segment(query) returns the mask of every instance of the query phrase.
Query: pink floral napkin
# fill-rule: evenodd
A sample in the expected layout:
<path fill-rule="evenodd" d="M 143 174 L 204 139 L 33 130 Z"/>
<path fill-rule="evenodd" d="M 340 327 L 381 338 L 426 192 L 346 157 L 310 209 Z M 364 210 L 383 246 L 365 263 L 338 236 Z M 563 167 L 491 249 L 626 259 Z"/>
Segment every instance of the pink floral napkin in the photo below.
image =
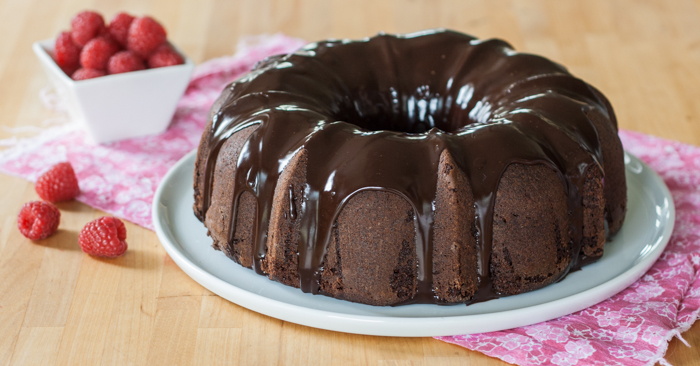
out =
<path fill-rule="evenodd" d="M 620 131 L 626 149 L 643 160 L 659 173 L 671 190 L 676 207 L 676 226 L 669 245 L 659 260 L 642 278 L 618 295 L 580 312 L 539 324 L 498 332 L 437 338 L 519 365 L 652 365 L 657 362 L 666 363 L 663 358 L 670 339 L 688 329 L 697 318 L 700 307 L 700 280 L 696 275 L 700 267 L 700 179 L 700 148 L 628 131 Z M 156 187 L 169 168 L 183 156 L 197 146 L 209 108 L 224 86 L 266 56 L 293 51 L 302 45 L 304 41 L 279 35 L 245 38 L 234 56 L 211 60 L 198 66 L 168 131 L 160 135 L 100 145 L 91 144 L 78 126 L 71 122 L 45 129 L 34 138 L 4 140 L 0 144 L 12 146 L 0 152 L 0 171 L 35 181 L 39 174 L 58 162 L 69 160 L 76 169 L 82 192 L 77 200 L 152 230 L 150 207 Z M 60 110 L 60 104 L 44 92 L 43 97 L 49 107 Z"/>

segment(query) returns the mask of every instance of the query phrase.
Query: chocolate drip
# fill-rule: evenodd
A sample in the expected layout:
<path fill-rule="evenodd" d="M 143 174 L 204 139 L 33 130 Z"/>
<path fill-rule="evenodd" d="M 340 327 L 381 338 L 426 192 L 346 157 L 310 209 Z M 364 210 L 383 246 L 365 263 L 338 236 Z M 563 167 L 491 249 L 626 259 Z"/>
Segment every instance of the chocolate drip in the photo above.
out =
<path fill-rule="evenodd" d="M 288 195 L 290 208 L 289 209 L 289 214 L 291 219 L 294 220 L 297 218 L 297 212 L 295 203 L 295 199 L 293 191 L 293 186 L 289 184 L 288 191 Z"/>
<path fill-rule="evenodd" d="M 495 197 L 501 177 L 510 164 L 545 165 L 557 173 L 565 188 L 570 215 L 572 261 L 561 276 L 579 267 L 583 219 L 582 193 L 586 168 L 603 165 L 599 137 L 586 113 L 594 107 L 607 115 L 606 103 L 584 82 L 571 76 L 563 67 L 541 57 L 518 53 L 501 40 L 480 41 L 456 32 L 436 30 L 401 36 L 382 35 L 359 41 L 327 41 L 310 44 L 293 54 L 277 56 L 258 64 L 255 70 L 229 86 L 230 96 L 213 119 L 204 180 L 204 213 L 208 207 L 214 166 L 221 144 L 235 132 L 259 124 L 244 146 L 237 161 L 231 219 L 235 220 L 239 196 L 247 190 L 257 198 L 253 268 L 261 275 L 275 186 L 287 162 L 303 148 L 308 152 L 306 183 L 301 212 L 297 214 L 293 187 L 289 187 L 290 219 L 299 221 L 299 286 L 304 292 L 320 293 L 319 281 L 333 226 L 344 204 L 355 194 L 368 189 L 395 193 L 410 203 L 415 213 L 418 291 L 406 303 L 439 303 L 432 289 L 432 242 L 437 169 L 442 151 L 448 150 L 458 166 L 466 174 L 474 195 L 477 217 L 479 289 L 469 303 L 497 297 L 489 279 Z M 233 239 L 234 223 L 228 236 Z"/>

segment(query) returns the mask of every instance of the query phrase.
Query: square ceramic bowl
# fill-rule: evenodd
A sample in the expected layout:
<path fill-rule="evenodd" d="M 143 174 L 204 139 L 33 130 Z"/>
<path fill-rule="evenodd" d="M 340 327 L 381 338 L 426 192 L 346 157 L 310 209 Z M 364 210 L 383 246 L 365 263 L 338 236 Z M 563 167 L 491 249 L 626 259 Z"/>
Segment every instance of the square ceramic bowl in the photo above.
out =
<path fill-rule="evenodd" d="M 194 68 L 193 62 L 178 50 L 185 60 L 185 64 L 112 75 L 79 81 L 74 81 L 60 69 L 52 58 L 55 40 L 45 40 L 33 43 L 33 49 L 56 92 L 65 103 L 71 118 L 82 123 L 89 134 L 97 143 L 101 143 L 160 133 L 166 130 L 174 114 L 177 103 L 185 91 Z"/>

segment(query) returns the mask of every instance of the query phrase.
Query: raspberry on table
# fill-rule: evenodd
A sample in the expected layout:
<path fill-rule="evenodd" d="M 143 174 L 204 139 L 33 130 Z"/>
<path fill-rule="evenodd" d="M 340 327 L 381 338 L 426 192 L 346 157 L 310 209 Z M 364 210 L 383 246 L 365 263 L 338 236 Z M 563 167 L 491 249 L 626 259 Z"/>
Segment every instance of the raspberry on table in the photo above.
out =
<path fill-rule="evenodd" d="M 70 75 L 80 67 L 80 48 L 72 41 L 71 33 L 66 31 L 60 33 L 55 42 L 54 54 L 55 60 L 58 65 L 66 74 Z"/>
<path fill-rule="evenodd" d="M 91 11 L 84 11 L 79 13 L 72 19 L 71 24 L 72 29 L 71 33 L 73 41 L 79 46 L 82 47 L 86 45 L 89 41 L 99 35 L 103 28 L 105 28 L 104 19 L 99 13 Z"/>
<path fill-rule="evenodd" d="M 18 229 L 24 236 L 32 240 L 38 240 L 46 238 L 56 232 L 60 222 L 60 212 L 52 203 L 41 201 L 32 201 L 24 204 L 19 213 L 17 220 Z"/>
<path fill-rule="evenodd" d="M 127 46 L 127 39 L 130 25 L 135 18 L 129 14 L 124 12 L 120 12 L 114 16 L 109 24 L 108 29 L 110 34 L 114 40 L 123 46 Z"/>
<path fill-rule="evenodd" d="M 107 63 L 110 57 L 120 50 L 117 44 L 105 38 L 99 37 L 89 41 L 82 50 L 80 56 L 80 63 L 83 68 L 86 68 L 102 70 L 106 69 Z"/>
<path fill-rule="evenodd" d="M 134 19 L 129 28 L 127 39 L 127 49 L 133 51 L 142 58 L 147 59 L 150 54 L 159 46 L 165 42 L 167 37 L 166 32 L 162 25 L 152 18 L 147 16 Z"/>
<path fill-rule="evenodd" d="M 143 60 L 132 51 L 126 51 L 121 51 L 115 54 L 108 60 L 107 67 L 107 74 L 116 74 L 146 69 Z"/>
<path fill-rule="evenodd" d="M 154 68 L 170 66 L 183 64 L 184 62 L 182 56 L 173 49 L 170 45 L 166 43 L 157 48 L 151 55 L 148 59 L 148 64 L 149 68 Z"/>
<path fill-rule="evenodd" d="M 70 200 L 78 196 L 80 192 L 78 181 L 73 168 L 69 162 L 63 162 L 55 165 L 39 177 L 35 185 L 35 190 L 41 199 L 51 202 L 56 202 Z"/>
<path fill-rule="evenodd" d="M 98 77 L 105 76 L 106 75 L 105 71 L 101 70 L 85 68 L 80 68 L 72 74 L 71 78 L 76 81 L 90 79 Z"/>
<path fill-rule="evenodd" d="M 112 258 L 120 256 L 126 252 L 128 246 L 126 242 L 126 228 L 122 221 L 114 217 L 104 216 L 88 223 L 81 231 L 79 235 L 79 244 L 82 250 L 86 253 L 95 256 L 108 257 Z"/>

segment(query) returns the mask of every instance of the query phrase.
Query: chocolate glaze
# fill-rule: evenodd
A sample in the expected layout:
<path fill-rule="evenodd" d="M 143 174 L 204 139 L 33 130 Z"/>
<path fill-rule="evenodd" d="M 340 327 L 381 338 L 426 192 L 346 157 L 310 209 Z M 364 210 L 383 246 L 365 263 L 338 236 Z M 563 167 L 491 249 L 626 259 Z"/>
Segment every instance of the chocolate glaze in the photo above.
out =
<path fill-rule="evenodd" d="M 307 179 L 302 209 L 298 250 L 300 286 L 304 292 L 320 293 L 319 281 L 332 227 L 343 205 L 354 194 L 367 189 L 394 192 L 409 201 L 415 213 L 418 288 L 413 298 L 403 303 L 439 303 L 432 289 L 432 232 L 438 161 L 446 148 L 468 178 L 475 199 L 478 233 L 479 289 L 469 303 L 498 297 L 491 287 L 490 268 L 493 212 L 498 182 L 509 164 L 543 164 L 556 172 L 564 184 L 570 215 L 573 259 L 562 277 L 582 264 L 581 246 L 583 213 L 581 194 L 587 168 L 602 167 L 600 139 L 586 113 L 594 108 L 609 117 L 607 101 L 588 84 L 570 75 L 564 67 L 538 56 L 516 52 L 502 40 L 481 41 L 463 34 L 440 29 L 405 35 L 381 35 L 358 41 L 335 40 L 312 43 L 292 54 L 272 57 L 258 64 L 253 71 L 228 86 L 229 95 L 213 118 L 204 181 L 204 211 L 209 207 L 213 170 L 219 149 L 229 136 L 247 127 L 259 125 L 244 146 L 237 162 L 231 218 L 235 219 L 239 196 L 246 190 L 255 196 L 258 204 L 253 269 L 263 275 L 260 262 L 264 257 L 274 189 L 285 164 L 301 149 L 308 150 Z M 233 239 L 235 223 L 230 224 L 229 242 Z M 297 217 L 295 205 L 291 203 L 289 215 Z M 289 187 L 289 202 L 297 199 Z"/>

